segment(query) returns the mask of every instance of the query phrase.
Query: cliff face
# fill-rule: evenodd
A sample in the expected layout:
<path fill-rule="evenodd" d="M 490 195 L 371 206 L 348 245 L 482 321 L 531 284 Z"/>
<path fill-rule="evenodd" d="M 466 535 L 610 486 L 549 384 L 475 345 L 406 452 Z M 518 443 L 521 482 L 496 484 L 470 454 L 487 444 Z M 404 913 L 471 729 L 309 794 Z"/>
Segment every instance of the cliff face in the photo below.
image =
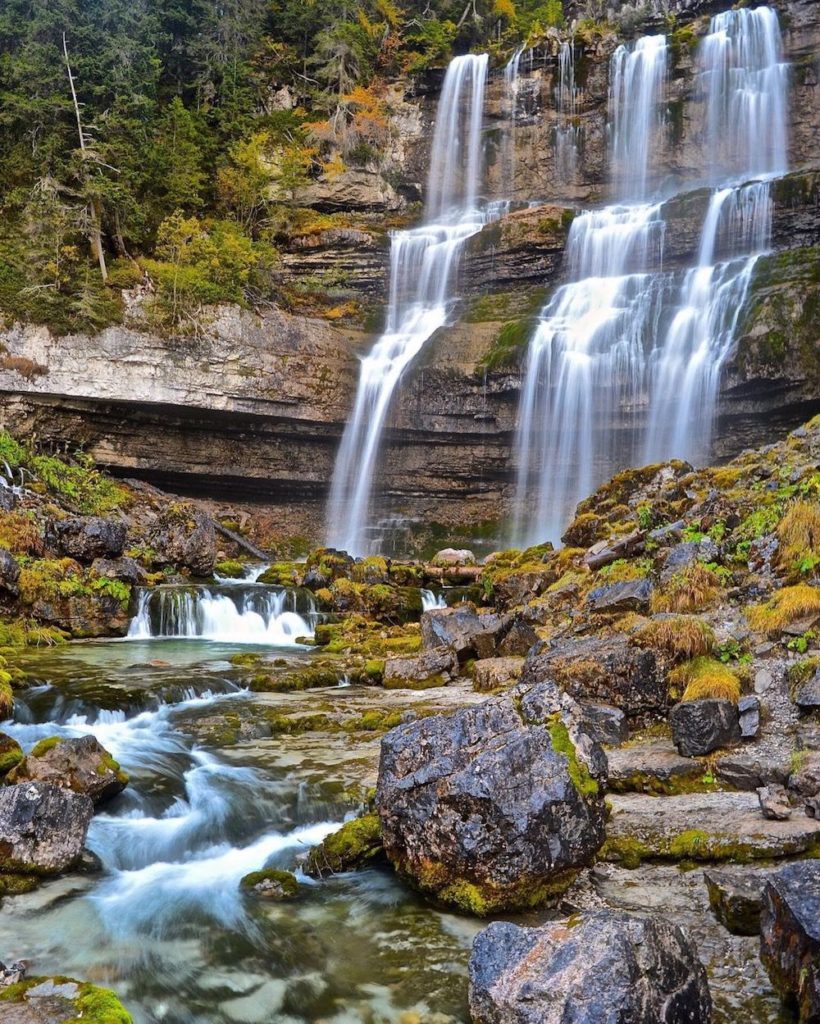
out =
<path fill-rule="evenodd" d="M 295 287 L 329 296 L 328 305 L 354 298 L 364 308 L 371 331 L 325 318 L 223 307 L 197 337 L 163 339 L 140 323 L 138 295 L 126 327 L 54 339 L 45 328 L 15 325 L 0 334 L 1 425 L 72 446 L 83 443 L 103 466 L 179 491 L 228 501 L 269 503 L 283 531 L 318 537 L 335 451 L 355 394 L 359 354 L 371 344 L 384 303 L 389 261 L 389 229 L 411 218 L 421 196 L 438 82 L 434 75 L 393 90 L 394 138 L 382 164 L 318 182 L 300 200 L 320 211 L 348 210 L 356 226 L 315 229 L 292 237 L 282 254 L 283 276 Z M 460 526 L 492 528 L 510 494 L 513 471 L 510 455 L 525 344 L 542 303 L 559 281 L 567 235 L 576 206 L 605 198 L 607 65 L 620 36 L 607 28 L 580 31 L 577 69 L 580 158 L 571 180 L 562 180 L 556 167 L 554 94 L 557 86 L 557 40 L 522 68 L 521 113 L 510 131 L 500 71 L 491 76 L 486 130 L 490 187 L 501 196 L 511 165 L 515 167 L 512 200 L 543 200 L 537 206 L 517 207 L 471 240 L 461 274 L 462 301 L 453 325 L 434 336 L 403 380 L 387 433 L 382 486 L 386 515 L 398 514 L 454 536 Z M 759 259 L 733 359 L 724 374 L 715 452 L 726 457 L 806 418 L 818 405 L 817 297 L 820 292 L 820 174 L 811 168 L 820 134 L 817 80 L 820 39 L 816 6 L 807 0 L 778 3 L 791 75 L 790 165 L 800 169 L 773 187 L 773 255 Z M 687 182 L 697 185 L 704 114 L 693 76 L 692 50 L 717 4 L 689 4 L 670 36 L 673 61 L 664 152 L 656 182 L 670 195 Z M 664 266 L 674 271 L 694 261 L 709 191 L 694 186 L 665 204 Z M 624 4 L 611 14 L 630 21 Z"/>

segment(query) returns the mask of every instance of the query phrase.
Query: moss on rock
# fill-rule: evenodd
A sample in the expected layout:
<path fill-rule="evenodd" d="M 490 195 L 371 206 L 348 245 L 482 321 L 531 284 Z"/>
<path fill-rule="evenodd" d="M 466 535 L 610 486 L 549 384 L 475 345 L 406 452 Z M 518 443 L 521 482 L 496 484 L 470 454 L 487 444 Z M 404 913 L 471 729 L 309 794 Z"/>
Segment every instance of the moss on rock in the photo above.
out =
<path fill-rule="evenodd" d="M 383 847 L 380 822 L 377 814 L 368 814 L 345 823 L 340 829 L 329 836 L 309 853 L 305 866 L 306 873 L 314 877 L 354 870 L 367 866 L 382 855 Z"/>

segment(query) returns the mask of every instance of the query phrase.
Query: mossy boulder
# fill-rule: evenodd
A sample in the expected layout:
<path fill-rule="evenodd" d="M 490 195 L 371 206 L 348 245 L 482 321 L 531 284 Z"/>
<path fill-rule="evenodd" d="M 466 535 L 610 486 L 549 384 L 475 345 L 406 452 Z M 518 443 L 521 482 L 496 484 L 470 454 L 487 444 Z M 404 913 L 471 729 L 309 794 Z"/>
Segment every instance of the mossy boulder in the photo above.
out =
<path fill-rule="evenodd" d="M 123 790 L 128 782 L 128 776 L 94 736 L 89 735 L 77 738 L 65 739 L 51 737 L 37 743 L 29 755 L 19 762 L 8 775 L 7 781 L 14 784 L 32 781 L 54 784 L 63 789 L 86 795 L 96 804 L 111 798 Z"/>
<path fill-rule="evenodd" d="M 244 876 L 239 883 L 241 889 L 263 898 L 281 901 L 294 898 L 298 894 L 299 884 L 295 875 L 291 872 L 272 868 L 252 872 Z"/>
<path fill-rule="evenodd" d="M 347 822 L 337 831 L 328 836 L 321 844 L 311 850 L 304 867 L 305 873 L 313 877 L 322 877 L 326 875 L 355 870 L 368 866 L 382 856 L 383 848 L 380 819 L 377 814 L 368 814 Z"/>
<path fill-rule="evenodd" d="M 14 1021 L 19 1021 L 23 1024 L 45 1024 L 51 1022 L 62 1024 L 72 1024 L 76 1021 L 85 1024 L 133 1024 L 133 1019 L 113 991 L 87 983 L 64 977 L 51 978 L 31 977 L 0 989 L 0 1019 L 5 1019 L 7 1014 L 1 1006 L 16 1007 L 18 1012 L 10 1009 L 8 1013 Z"/>
<path fill-rule="evenodd" d="M 24 756 L 23 750 L 18 742 L 4 733 L 0 733 L 0 777 L 4 776 L 23 760 Z"/>
<path fill-rule="evenodd" d="M 585 733 L 579 706 L 552 683 L 528 689 L 520 688 L 450 716 L 436 715 L 396 728 L 383 739 L 376 800 L 387 854 L 397 871 L 420 889 L 441 902 L 478 916 L 541 905 L 566 889 L 581 868 L 591 862 L 604 838 L 604 789 L 607 762 L 600 747 Z"/>

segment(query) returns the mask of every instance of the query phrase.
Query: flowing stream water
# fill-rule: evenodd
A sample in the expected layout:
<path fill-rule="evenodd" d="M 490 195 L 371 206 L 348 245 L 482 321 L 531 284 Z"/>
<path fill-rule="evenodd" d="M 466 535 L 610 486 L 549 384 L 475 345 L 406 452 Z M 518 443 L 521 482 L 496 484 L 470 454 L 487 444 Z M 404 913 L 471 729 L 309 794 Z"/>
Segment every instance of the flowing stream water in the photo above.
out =
<path fill-rule="evenodd" d="M 517 482 L 512 532 L 515 544 L 558 541 L 577 502 L 618 469 L 630 464 L 676 458 L 699 462 L 708 457 L 722 371 L 733 345 L 757 258 L 768 246 L 771 222 L 769 179 L 786 171 L 786 66 L 782 63 L 779 26 L 775 12 L 766 8 L 732 10 L 715 16 L 700 49 L 700 87 L 706 110 L 704 157 L 710 183 L 717 185 L 704 219 L 696 264 L 677 282 L 663 270 L 663 206 L 647 202 L 652 168 L 661 141 L 660 118 L 665 93 L 667 45 L 663 36 L 649 36 L 617 49 L 611 62 L 610 111 L 612 182 L 621 203 L 577 216 L 571 226 L 565 256 L 566 283 L 548 300 L 530 343 L 521 397 L 515 447 Z"/>
<path fill-rule="evenodd" d="M 455 57 L 448 67 L 438 108 L 429 169 L 425 223 L 418 228 L 393 233 L 391 245 L 390 284 L 386 331 L 362 360 L 359 381 L 353 408 L 345 428 L 334 469 L 327 515 L 327 543 L 356 555 L 367 554 L 379 541 L 368 533 L 372 494 L 384 427 L 394 392 L 405 370 L 433 334 L 446 323 L 454 299 L 453 286 L 464 243 L 498 213 L 498 207 L 478 203 L 483 164 L 481 134 L 488 59 L 486 54 Z"/>

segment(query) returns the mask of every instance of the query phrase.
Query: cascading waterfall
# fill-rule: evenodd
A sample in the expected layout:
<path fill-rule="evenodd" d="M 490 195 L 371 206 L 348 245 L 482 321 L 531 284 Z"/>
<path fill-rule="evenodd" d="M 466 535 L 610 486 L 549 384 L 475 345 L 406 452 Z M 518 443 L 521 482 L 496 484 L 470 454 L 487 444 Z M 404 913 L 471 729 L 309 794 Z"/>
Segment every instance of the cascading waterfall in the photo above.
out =
<path fill-rule="evenodd" d="M 659 309 L 653 270 L 661 264 L 664 225 L 654 204 L 612 206 L 577 216 L 570 229 L 565 257 L 570 281 L 561 287 L 545 307 L 531 343 L 520 405 L 516 445 L 518 460 L 514 540 L 521 544 L 559 536 L 568 509 L 587 493 L 613 460 L 633 454 L 634 442 L 627 437 L 625 446 L 614 425 L 619 409 L 637 404 L 643 391 L 646 336 L 655 324 Z M 644 189 L 665 81 L 666 45 L 663 35 L 639 39 L 633 48 L 619 47 L 612 60 L 613 155 L 628 193 L 636 196 Z"/>
<path fill-rule="evenodd" d="M 441 593 L 437 594 L 428 589 L 421 589 L 422 611 L 428 611 L 438 609 L 443 609 L 447 607 L 446 601 Z"/>
<path fill-rule="evenodd" d="M 771 209 L 768 179 L 786 171 L 786 66 L 781 63 L 778 16 L 769 8 L 733 10 L 714 17 L 701 47 L 701 89 L 706 107 L 706 138 L 710 182 L 722 184 L 712 195 L 702 229 L 697 263 L 675 288 L 662 270 L 664 224 L 661 206 L 646 204 L 648 176 L 665 82 L 666 46 L 662 36 L 640 39 L 633 48 L 619 47 L 612 59 L 610 96 L 613 179 L 617 193 L 635 204 L 579 215 L 571 226 L 566 255 L 569 283 L 561 286 L 546 306 L 531 342 L 520 404 L 516 449 L 518 459 L 514 538 L 517 544 L 558 539 L 575 504 L 621 465 L 676 457 L 698 462 L 708 455 L 722 370 L 734 344 L 736 329 L 758 257 L 770 241 Z M 637 413 L 649 406 L 645 422 Z"/>
<path fill-rule="evenodd" d="M 708 457 L 721 374 L 733 346 L 738 319 L 745 302 L 756 262 L 769 243 L 771 224 L 770 180 L 719 188 L 712 196 L 702 230 L 698 263 L 684 278 L 677 310 L 666 335 L 652 356 L 650 413 L 644 454 L 647 462 L 677 456 L 697 463 Z M 707 104 L 707 147 L 711 181 L 729 182 L 759 177 L 767 179 L 787 171 L 786 109 L 787 67 L 782 61 L 778 16 L 766 7 L 728 11 L 713 17 L 702 47 L 701 91 Z"/>
<path fill-rule="evenodd" d="M 293 645 L 298 638 L 312 635 L 318 618 L 315 602 L 309 593 L 264 586 L 241 586 L 236 584 L 220 588 L 161 586 L 139 592 L 136 614 L 129 627 L 128 639 L 137 640 L 164 638 L 209 640 L 229 644 L 257 644 L 283 646 Z"/>
<path fill-rule="evenodd" d="M 577 91 L 575 81 L 574 40 L 561 42 L 559 54 L 559 83 L 555 91 L 555 105 L 562 121 L 556 126 L 554 138 L 556 172 L 559 180 L 565 183 L 572 182 L 576 172 L 580 139 L 580 128 L 577 122 Z"/>
<path fill-rule="evenodd" d="M 518 116 L 520 84 L 520 66 L 524 48 L 522 47 L 515 51 L 504 69 L 504 94 L 505 116 L 507 123 L 504 135 L 504 157 L 502 162 L 504 179 L 507 185 L 508 194 L 514 194 L 515 188 L 516 163 L 515 144 L 515 132 Z"/>
<path fill-rule="evenodd" d="M 363 358 L 354 406 L 344 431 L 333 474 L 327 517 L 328 545 L 359 555 L 368 553 L 367 522 L 382 435 L 391 400 L 402 374 L 434 332 L 445 324 L 453 299 L 452 284 L 464 245 L 494 214 L 493 207 L 479 208 L 478 191 L 482 170 L 481 130 L 488 63 L 487 55 L 467 55 L 453 58 L 446 73 L 436 120 L 429 173 L 425 224 L 417 228 L 393 233 L 391 245 L 390 289 L 386 330 L 368 355 Z"/>

